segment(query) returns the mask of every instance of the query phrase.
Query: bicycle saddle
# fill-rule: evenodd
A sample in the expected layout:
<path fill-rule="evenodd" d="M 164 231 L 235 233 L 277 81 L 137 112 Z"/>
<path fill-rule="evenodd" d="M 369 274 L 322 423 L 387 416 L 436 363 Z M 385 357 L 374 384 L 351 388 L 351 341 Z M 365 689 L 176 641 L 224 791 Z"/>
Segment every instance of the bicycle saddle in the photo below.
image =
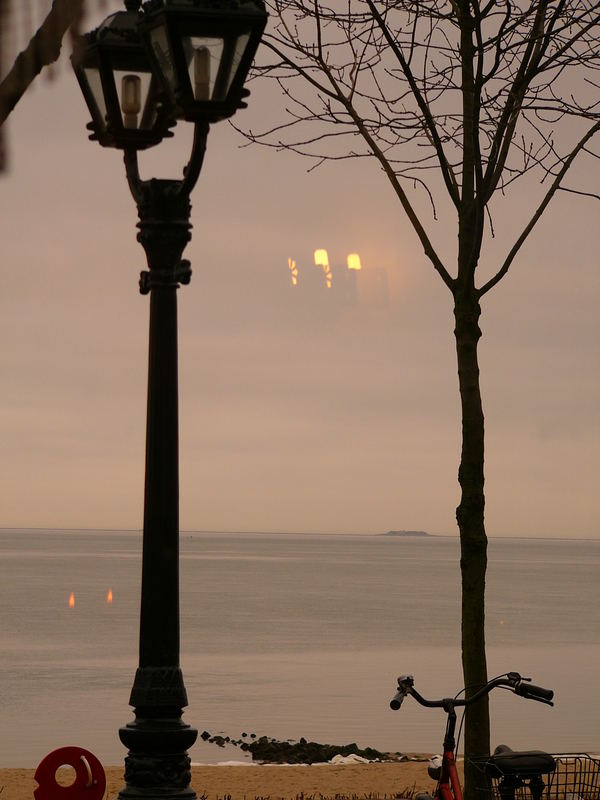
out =
<path fill-rule="evenodd" d="M 514 751 L 506 745 L 502 744 L 497 746 L 493 754 L 485 763 L 485 772 L 492 777 L 498 777 L 508 775 L 521 776 L 545 774 L 555 772 L 556 762 L 552 755 L 543 751 L 536 750 L 524 751 Z"/>

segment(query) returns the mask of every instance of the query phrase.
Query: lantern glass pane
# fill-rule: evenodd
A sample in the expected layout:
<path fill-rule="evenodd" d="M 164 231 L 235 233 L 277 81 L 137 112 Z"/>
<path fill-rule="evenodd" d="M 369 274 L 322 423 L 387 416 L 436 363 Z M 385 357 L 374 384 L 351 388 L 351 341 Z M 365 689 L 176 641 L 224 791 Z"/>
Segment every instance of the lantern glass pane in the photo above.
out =
<path fill-rule="evenodd" d="M 194 100 L 218 100 L 223 99 L 225 93 L 217 88 L 217 93 L 215 90 L 224 48 L 224 40 L 220 38 L 191 36 L 184 39 L 183 44 Z"/>
<path fill-rule="evenodd" d="M 99 70 L 96 68 L 84 68 L 85 77 L 86 77 L 88 85 L 92 93 L 95 102 L 103 125 L 106 126 L 107 110 Z"/>
<path fill-rule="evenodd" d="M 172 91 L 176 91 L 177 79 L 172 54 L 165 27 L 159 26 L 152 29 L 150 33 L 150 41 L 161 71 L 164 77 Z"/>
<path fill-rule="evenodd" d="M 231 70 L 227 82 L 227 91 L 228 91 L 235 76 L 238 70 L 240 63 L 248 45 L 250 34 L 246 33 L 239 36 L 236 42 L 232 59 Z"/>
<path fill-rule="evenodd" d="M 151 128 L 155 115 L 148 109 L 148 104 L 154 102 L 150 92 L 151 74 L 147 72 L 135 71 L 115 70 L 114 75 L 120 110 L 122 115 L 122 123 L 124 128 L 131 129 L 147 129 Z"/>

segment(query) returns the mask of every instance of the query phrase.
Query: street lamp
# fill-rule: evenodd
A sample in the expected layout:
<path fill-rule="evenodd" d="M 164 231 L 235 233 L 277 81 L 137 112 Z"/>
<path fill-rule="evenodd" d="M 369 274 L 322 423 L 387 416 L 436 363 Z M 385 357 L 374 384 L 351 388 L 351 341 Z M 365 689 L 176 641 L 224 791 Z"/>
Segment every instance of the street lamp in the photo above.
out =
<path fill-rule="evenodd" d="M 73 66 L 91 115 L 91 137 L 103 146 L 123 149 L 128 182 L 139 212 L 138 239 L 146 253 L 148 269 L 140 274 L 140 292 L 150 295 L 149 349 L 144 516 L 139 659 L 130 699 L 136 718 L 118 732 L 129 753 L 125 760 L 125 787 L 118 796 L 124 800 L 197 800 L 191 785 L 189 750 L 198 732 L 181 720 L 187 697 L 179 661 L 179 521 L 178 450 L 177 288 L 191 280 L 190 263 L 181 257 L 190 237 L 190 194 L 200 174 L 210 123 L 232 116 L 248 94 L 243 86 L 267 19 L 263 0 L 150 0 L 142 6 L 141 0 L 125 0 L 125 9 L 108 17 L 97 29 L 79 38 L 72 56 Z M 194 122 L 194 140 L 182 180 L 141 180 L 136 151 L 154 146 L 170 134 L 178 118 Z"/>
<path fill-rule="evenodd" d="M 221 0 L 217 3 L 210 0 L 196 0 L 192 3 L 157 0 L 150 0 L 145 5 L 144 20 L 140 27 L 156 72 L 162 75 L 163 84 L 179 116 L 189 121 L 216 121 L 229 117 L 240 107 L 246 107 L 242 100 L 248 93 L 244 88 L 244 82 L 260 40 L 266 19 L 263 5 L 252 0 Z"/>
<path fill-rule="evenodd" d="M 157 145 L 164 137 L 173 135 L 168 129 L 175 124 L 170 109 L 164 103 L 160 94 L 160 79 L 155 77 L 138 31 L 141 15 L 138 2 L 125 2 L 126 10 L 114 13 L 101 23 L 99 27 L 77 40 L 72 57 L 74 69 L 92 118 L 87 127 L 92 131 L 90 138 L 97 140 L 104 146 L 138 150 Z"/>

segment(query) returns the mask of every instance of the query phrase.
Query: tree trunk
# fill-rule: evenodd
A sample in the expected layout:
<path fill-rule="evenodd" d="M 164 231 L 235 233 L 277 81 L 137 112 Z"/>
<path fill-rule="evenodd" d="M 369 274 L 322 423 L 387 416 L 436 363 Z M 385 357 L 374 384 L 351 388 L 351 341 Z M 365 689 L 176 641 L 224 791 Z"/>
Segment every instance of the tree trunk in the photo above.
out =
<path fill-rule="evenodd" d="M 481 311 L 475 289 L 471 287 L 457 289 L 454 295 L 455 331 L 462 416 L 462 447 L 459 480 L 461 488 L 461 500 L 456 513 L 460 534 L 461 550 L 462 604 L 462 662 L 467 697 L 487 681 L 484 622 L 485 618 L 485 578 L 487 562 L 487 540 L 484 524 L 484 419 L 481 400 L 477 347 L 481 334 L 478 322 Z M 465 800 L 473 800 L 475 784 L 473 771 L 467 761 L 472 756 L 489 754 L 489 705 L 487 696 L 467 710 L 465 725 Z"/>

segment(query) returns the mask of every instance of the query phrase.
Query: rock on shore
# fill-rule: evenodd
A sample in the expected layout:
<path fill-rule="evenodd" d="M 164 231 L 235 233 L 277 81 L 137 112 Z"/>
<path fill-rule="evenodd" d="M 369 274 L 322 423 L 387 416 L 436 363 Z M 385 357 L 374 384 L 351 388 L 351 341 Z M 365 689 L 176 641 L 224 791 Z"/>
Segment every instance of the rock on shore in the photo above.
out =
<path fill-rule="evenodd" d="M 401 753 L 392 754 L 384 753 L 370 747 L 360 749 L 356 743 L 341 745 L 323 744 L 301 738 L 298 742 L 291 740 L 283 741 L 265 736 L 258 737 L 254 734 L 242 734 L 242 739 L 233 739 L 229 736 L 217 735 L 211 735 L 207 730 L 201 734 L 203 740 L 220 746 L 231 745 L 238 747 L 243 751 L 251 754 L 253 760 L 268 764 L 312 764 L 329 762 L 336 756 L 357 756 L 369 761 L 393 761 L 402 759 Z"/>

